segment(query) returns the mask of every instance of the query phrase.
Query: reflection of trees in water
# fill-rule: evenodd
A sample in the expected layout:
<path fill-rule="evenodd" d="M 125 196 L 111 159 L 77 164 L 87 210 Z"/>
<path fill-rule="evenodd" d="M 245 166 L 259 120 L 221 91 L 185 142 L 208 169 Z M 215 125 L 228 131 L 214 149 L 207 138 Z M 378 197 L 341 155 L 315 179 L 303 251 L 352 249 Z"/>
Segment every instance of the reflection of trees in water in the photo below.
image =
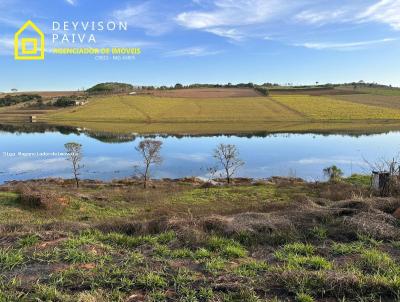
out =
<path fill-rule="evenodd" d="M 37 133 L 54 132 L 58 132 L 62 134 L 79 134 L 80 133 L 77 128 L 73 127 L 52 125 L 41 123 L 28 123 L 8 124 L 10 123 L 4 124 L 0 124 L 0 132 L 14 133 L 18 134 L 19 133 Z"/>
<path fill-rule="evenodd" d="M 102 142 L 107 143 L 120 143 L 131 142 L 135 140 L 136 136 L 132 134 L 120 134 L 105 132 L 92 131 L 84 130 L 83 133 L 84 133 L 88 136 Z"/>
<path fill-rule="evenodd" d="M 388 131 L 367 132 L 351 131 L 291 131 L 273 132 L 263 131 L 248 133 L 236 133 L 205 134 L 194 135 L 188 134 L 183 135 L 175 134 L 158 134 L 144 135 L 132 133 L 114 133 L 102 131 L 94 131 L 87 129 L 83 129 L 67 126 L 53 125 L 42 123 L 23 123 L 13 124 L 9 123 L 5 124 L 0 124 L 0 132 L 17 133 L 35 133 L 56 132 L 67 135 L 70 134 L 75 134 L 77 135 L 84 134 L 92 138 L 105 143 L 123 143 L 135 141 L 136 138 L 165 138 L 172 137 L 180 139 L 182 138 L 201 137 L 234 137 L 251 138 L 256 137 L 260 138 L 271 137 L 280 137 L 284 136 L 289 137 L 297 134 L 320 135 L 325 136 L 336 135 L 352 137 L 359 138 L 357 137 L 368 136 L 378 134 L 387 133 Z"/>

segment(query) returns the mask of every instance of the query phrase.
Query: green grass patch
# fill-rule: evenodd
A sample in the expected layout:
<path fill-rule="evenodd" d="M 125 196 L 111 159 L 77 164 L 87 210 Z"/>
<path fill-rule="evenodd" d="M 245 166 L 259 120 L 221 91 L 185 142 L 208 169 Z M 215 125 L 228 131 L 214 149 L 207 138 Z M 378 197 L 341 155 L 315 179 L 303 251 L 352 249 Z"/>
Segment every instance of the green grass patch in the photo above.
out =
<path fill-rule="evenodd" d="M 339 255 L 359 254 L 365 249 L 365 247 L 364 243 L 359 241 L 354 241 L 356 242 L 346 243 L 338 243 L 334 242 L 331 248 L 333 253 Z"/>
<path fill-rule="evenodd" d="M 0 269 L 5 270 L 11 270 L 18 266 L 23 264 L 25 259 L 23 254 L 21 250 L 9 249 L 0 249 Z"/>
<path fill-rule="evenodd" d="M 287 254 L 292 254 L 308 256 L 314 254 L 315 250 L 314 246 L 310 244 L 300 243 L 302 242 L 295 242 L 297 243 L 292 243 L 284 245 L 282 251 Z"/>
<path fill-rule="evenodd" d="M 27 235 L 18 239 L 17 244 L 20 248 L 29 247 L 35 245 L 40 241 L 40 237 L 38 235 L 34 234 L 30 234 L 28 235 Z"/>
<path fill-rule="evenodd" d="M 371 185 L 371 176 L 369 175 L 354 174 L 349 177 L 343 179 L 344 182 L 352 184 L 366 187 L 370 187 Z"/>
<path fill-rule="evenodd" d="M 220 253 L 223 257 L 230 258 L 238 258 L 245 257 L 247 254 L 247 250 L 239 243 L 231 239 L 227 239 L 222 237 L 216 236 L 212 236 L 208 239 L 207 243 L 207 247 L 212 251 L 214 251 Z"/>
<path fill-rule="evenodd" d="M 138 276 L 136 280 L 136 284 L 141 287 L 148 289 L 157 289 L 164 288 L 167 286 L 167 282 L 165 278 L 159 274 L 155 272 L 148 272 L 142 274 Z"/>

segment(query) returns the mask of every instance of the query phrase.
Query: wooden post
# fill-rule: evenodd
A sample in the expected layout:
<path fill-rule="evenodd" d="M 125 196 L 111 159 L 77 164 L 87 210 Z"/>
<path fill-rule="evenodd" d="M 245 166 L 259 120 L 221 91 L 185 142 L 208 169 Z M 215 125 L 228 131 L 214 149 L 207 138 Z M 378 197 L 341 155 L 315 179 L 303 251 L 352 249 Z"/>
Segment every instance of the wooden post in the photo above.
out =
<path fill-rule="evenodd" d="M 381 172 L 373 171 L 372 174 L 372 181 L 371 186 L 372 184 L 372 189 L 379 192 L 380 196 L 388 196 L 390 192 L 390 173 L 388 172 Z"/>

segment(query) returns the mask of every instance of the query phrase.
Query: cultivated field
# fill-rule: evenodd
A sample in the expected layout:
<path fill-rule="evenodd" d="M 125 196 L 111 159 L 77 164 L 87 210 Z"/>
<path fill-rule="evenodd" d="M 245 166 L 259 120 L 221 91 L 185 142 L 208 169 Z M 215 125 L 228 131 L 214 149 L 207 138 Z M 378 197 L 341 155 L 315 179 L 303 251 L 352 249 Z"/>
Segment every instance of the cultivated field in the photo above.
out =
<path fill-rule="evenodd" d="M 343 91 L 346 91 L 356 93 L 364 93 L 377 95 L 396 96 L 400 96 L 400 89 L 398 88 L 392 88 L 372 87 L 357 87 L 355 90 L 353 86 L 341 86 L 336 89 L 339 89 Z"/>
<path fill-rule="evenodd" d="M 47 116 L 52 120 L 57 121 L 61 120 L 72 121 L 111 122 L 130 122 L 134 123 L 143 122 L 149 123 L 166 122 L 172 123 L 207 122 L 231 122 L 290 121 L 300 121 L 304 119 L 297 113 L 266 97 L 254 98 L 222 98 L 202 99 L 180 98 L 165 98 L 146 96 L 119 96 L 94 99 L 92 99 L 89 104 L 80 108 L 69 109 Z"/>
<path fill-rule="evenodd" d="M 352 103 L 369 105 L 388 108 L 400 109 L 400 95 L 398 96 L 379 95 L 365 94 L 358 94 L 360 95 L 354 94 L 356 95 L 342 95 L 335 97 L 338 99 L 352 102 Z"/>
<path fill-rule="evenodd" d="M 337 131 L 357 131 L 366 132 L 394 130 L 399 129 L 400 119 L 400 108 L 388 108 L 379 104 L 374 105 L 360 104 L 338 99 L 332 96 L 282 95 L 274 95 L 270 97 L 234 98 L 176 98 L 160 97 L 137 95 L 139 96 L 114 96 L 98 98 L 91 98 L 89 104 L 81 107 L 70 108 L 47 114 L 39 119 L 47 122 L 88 128 L 98 131 L 113 131 L 145 133 L 200 134 L 264 132 L 318 131 L 322 132 Z"/>
<path fill-rule="evenodd" d="M 400 119 L 400 110 L 367 105 L 359 103 L 358 104 L 321 96 L 322 97 L 299 96 L 291 95 L 293 96 L 277 96 L 273 97 L 274 100 L 309 119 L 316 120 L 346 120 L 350 121 L 355 119 L 360 120 L 389 120 Z"/>
<path fill-rule="evenodd" d="M 280 87 L 278 88 L 271 88 L 269 89 L 270 93 L 272 96 L 277 95 L 298 95 L 321 96 L 328 96 L 345 95 L 360 94 L 361 92 L 349 90 L 348 89 L 332 88 L 294 88 L 284 87 Z"/>
<path fill-rule="evenodd" d="M 163 90 L 157 90 L 149 92 L 151 94 L 158 97 L 183 98 L 216 98 L 251 97 L 261 97 L 262 95 L 253 89 L 249 88 L 192 88 L 190 89 Z"/>

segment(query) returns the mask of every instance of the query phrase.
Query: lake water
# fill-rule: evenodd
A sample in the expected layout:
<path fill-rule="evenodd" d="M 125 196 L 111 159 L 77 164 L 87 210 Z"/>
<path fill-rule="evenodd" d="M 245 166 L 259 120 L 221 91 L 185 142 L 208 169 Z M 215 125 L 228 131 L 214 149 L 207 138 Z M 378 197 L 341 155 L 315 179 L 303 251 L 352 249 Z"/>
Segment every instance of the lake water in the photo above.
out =
<path fill-rule="evenodd" d="M 355 173 L 370 173 L 370 168 L 366 161 L 374 162 L 383 158 L 394 158 L 400 150 L 400 131 L 381 134 L 353 136 L 347 135 L 293 134 L 279 134 L 249 137 L 229 136 L 192 137 L 157 136 L 155 138 L 163 142 L 162 152 L 163 164 L 154 168 L 153 176 L 157 178 L 176 178 L 188 176 L 206 176 L 208 167 L 214 166 L 215 162 L 212 156 L 213 149 L 220 143 L 237 145 L 241 159 L 245 161 L 245 166 L 238 171 L 238 176 L 258 178 L 265 178 L 271 176 L 295 176 L 310 180 L 323 180 L 322 168 L 332 165 L 337 165 L 348 175 Z M 134 148 L 142 138 L 131 135 L 115 136 L 103 133 L 92 133 L 70 129 L 34 130 L 30 133 L 12 128 L 2 127 L 0 133 L 0 182 L 37 178 L 54 177 L 72 178 L 70 164 L 63 155 L 56 154 L 65 152 L 64 144 L 68 142 L 77 142 L 83 145 L 83 161 L 82 178 L 107 180 L 132 176 L 134 172 L 134 166 L 140 164 L 140 157 Z"/>

